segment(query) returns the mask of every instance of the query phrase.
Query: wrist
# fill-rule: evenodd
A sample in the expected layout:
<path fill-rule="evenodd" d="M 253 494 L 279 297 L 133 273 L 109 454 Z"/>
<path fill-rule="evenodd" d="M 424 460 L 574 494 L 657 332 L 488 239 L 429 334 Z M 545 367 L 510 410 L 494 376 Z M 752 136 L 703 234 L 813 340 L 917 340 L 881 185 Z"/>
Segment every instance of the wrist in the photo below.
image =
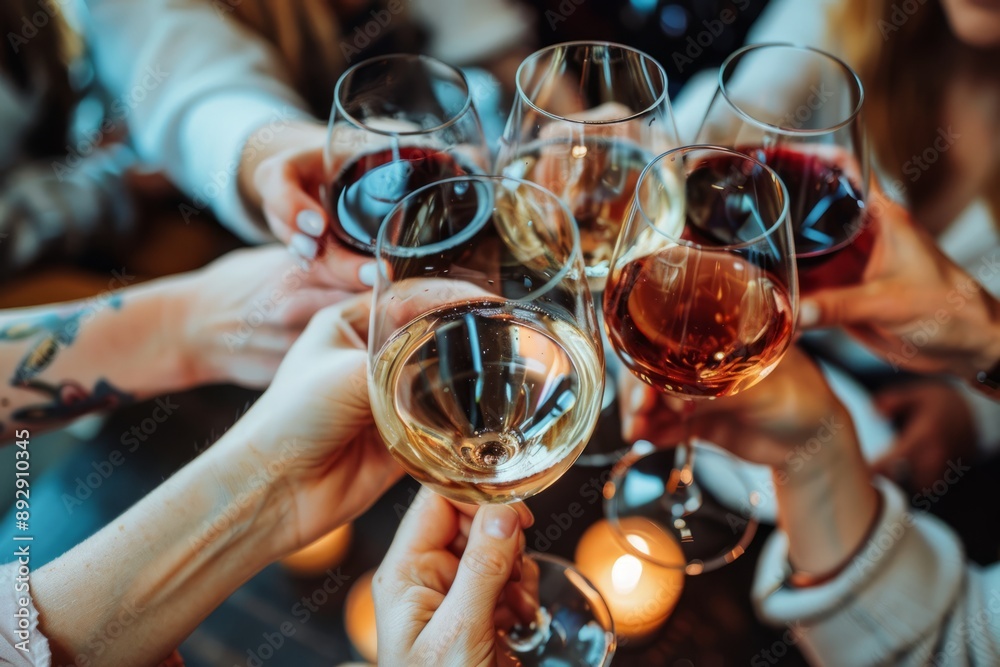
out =
<path fill-rule="evenodd" d="M 844 417 L 845 427 L 819 450 L 811 460 L 799 470 L 789 471 L 783 479 L 775 470 L 776 493 L 779 509 L 779 524 L 789 538 L 789 561 L 797 572 L 821 577 L 842 567 L 863 543 L 878 512 L 879 497 L 871 482 L 869 470 L 862 456 L 849 418 Z"/>
<path fill-rule="evenodd" d="M 196 307 L 199 293 L 197 276 L 201 275 L 202 270 L 166 279 L 162 296 L 163 306 L 160 310 L 162 319 L 159 329 L 168 333 L 170 344 L 168 356 L 174 369 L 178 389 L 188 389 L 211 382 L 201 361 L 201 353 L 202 347 L 198 344 L 195 323 L 196 319 Z"/>
<path fill-rule="evenodd" d="M 263 567 L 295 550 L 298 538 L 291 528 L 294 524 L 294 509 L 293 486 L 285 476 L 289 466 L 282 454 L 272 454 L 274 447 L 267 430 L 258 424 L 252 409 L 201 457 L 210 468 L 224 499 L 223 507 L 238 518 L 233 527 L 240 532 L 262 537 L 261 545 L 254 554 L 258 566 Z"/>

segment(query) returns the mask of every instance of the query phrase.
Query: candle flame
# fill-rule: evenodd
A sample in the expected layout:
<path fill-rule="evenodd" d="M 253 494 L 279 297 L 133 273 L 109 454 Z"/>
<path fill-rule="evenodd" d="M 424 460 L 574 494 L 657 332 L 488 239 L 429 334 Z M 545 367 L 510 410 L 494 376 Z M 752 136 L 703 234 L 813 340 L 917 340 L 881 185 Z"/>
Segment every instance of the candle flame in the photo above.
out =
<path fill-rule="evenodd" d="M 642 575 L 642 563 L 635 557 L 627 554 L 618 558 L 612 567 L 611 576 L 612 584 L 616 592 L 623 595 L 627 595 L 635 590 Z"/>

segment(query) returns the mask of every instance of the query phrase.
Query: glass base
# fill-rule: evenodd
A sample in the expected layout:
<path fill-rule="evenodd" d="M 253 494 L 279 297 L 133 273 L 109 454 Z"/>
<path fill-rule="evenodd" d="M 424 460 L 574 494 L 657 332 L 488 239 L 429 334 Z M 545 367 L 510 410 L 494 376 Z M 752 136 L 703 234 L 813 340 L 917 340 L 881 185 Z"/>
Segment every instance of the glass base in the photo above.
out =
<path fill-rule="evenodd" d="M 687 574 L 694 575 L 713 570 L 732 562 L 743 554 L 757 531 L 756 507 L 760 496 L 743 476 L 739 462 L 725 451 L 703 443 L 694 444 L 696 465 L 689 465 L 689 450 L 685 447 L 656 448 L 647 442 L 639 442 L 615 468 L 605 490 L 605 513 L 619 540 L 639 557 L 670 568 L 682 567 Z M 660 560 L 668 550 L 643 550 L 641 545 L 662 543 L 666 540 L 677 544 L 679 551 L 673 549 L 668 559 Z"/>
<path fill-rule="evenodd" d="M 540 554 L 528 554 L 538 568 L 538 599 L 540 606 L 536 622 L 528 626 L 516 626 L 501 634 L 509 654 L 520 667 L 606 667 L 610 664 L 617 645 L 612 619 L 606 604 L 594 586 L 568 562 L 556 557 Z"/>

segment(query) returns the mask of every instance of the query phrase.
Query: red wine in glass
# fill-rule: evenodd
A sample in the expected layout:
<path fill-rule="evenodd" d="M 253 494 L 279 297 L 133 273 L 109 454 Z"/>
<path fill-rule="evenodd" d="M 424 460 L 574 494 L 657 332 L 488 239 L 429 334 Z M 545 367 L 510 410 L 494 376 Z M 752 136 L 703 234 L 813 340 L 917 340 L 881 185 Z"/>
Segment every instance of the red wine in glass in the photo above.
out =
<path fill-rule="evenodd" d="M 783 181 L 789 193 L 791 219 L 793 223 L 800 289 L 805 295 L 826 288 L 852 285 L 860 283 L 874 243 L 874 234 L 865 211 L 863 190 L 838 166 L 822 156 L 782 146 L 769 148 L 743 147 L 737 149 L 770 166 Z"/>
<path fill-rule="evenodd" d="M 793 327 L 792 306 L 787 288 L 765 271 L 733 252 L 674 245 L 633 261 L 620 268 L 606 292 L 604 306 L 609 338 L 630 370 L 653 387 L 686 397 L 718 397 L 731 395 L 752 384 L 778 362 L 790 341 Z"/>
<path fill-rule="evenodd" d="M 437 149 L 420 146 L 407 146 L 396 149 L 391 148 L 363 155 L 347 165 L 328 188 L 326 199 L 332 222 L 331 231 L 336 238 L 347 246 L 364 254 L 374 255 L 376 234 L 385 217 L 404 196 L 424 186 L 444 179 L 476 173 L 480 170 L 461 164 L 452 154 Z"/>

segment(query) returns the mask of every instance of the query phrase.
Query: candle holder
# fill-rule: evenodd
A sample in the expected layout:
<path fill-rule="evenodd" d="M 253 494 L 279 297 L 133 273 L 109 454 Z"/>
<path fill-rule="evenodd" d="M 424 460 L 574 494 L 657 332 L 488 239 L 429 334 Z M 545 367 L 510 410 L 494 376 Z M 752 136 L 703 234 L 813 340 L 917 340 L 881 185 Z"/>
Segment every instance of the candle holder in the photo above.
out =
<path fill-rule="evenodd" d="M 344 616 L 345 628 L 347 635 L 358 654 L 367 662 L 373 664 L 377 664 L 377 643 L 376 620 L 374 601 L 372 591 L 372 583 L 375 572 L 374 568 L 362 575 L 349 590 L 345 603 Z"/>
<path fill-rule="evenodd" d="M 610 610 L 618 638 L 623 643 L 635 643 L 645 641 L 663 625 L 674 609 L 683 591 L 685 558 L 679 544 L 669 535 L 660 531 L 650 531 L 643 520 L 636 518 L 622 519 L 618 529 L 605 520 L 598 521 L 585 532 L 577 546 L 575 559 L 577 567 L 596 587 Z M 621 530 L 632 549 L 627 549 L 618 540 L 616 530 Z M 658 563 L 637 556 L 635 552 L 648 554 L 657 553 Z"/>

